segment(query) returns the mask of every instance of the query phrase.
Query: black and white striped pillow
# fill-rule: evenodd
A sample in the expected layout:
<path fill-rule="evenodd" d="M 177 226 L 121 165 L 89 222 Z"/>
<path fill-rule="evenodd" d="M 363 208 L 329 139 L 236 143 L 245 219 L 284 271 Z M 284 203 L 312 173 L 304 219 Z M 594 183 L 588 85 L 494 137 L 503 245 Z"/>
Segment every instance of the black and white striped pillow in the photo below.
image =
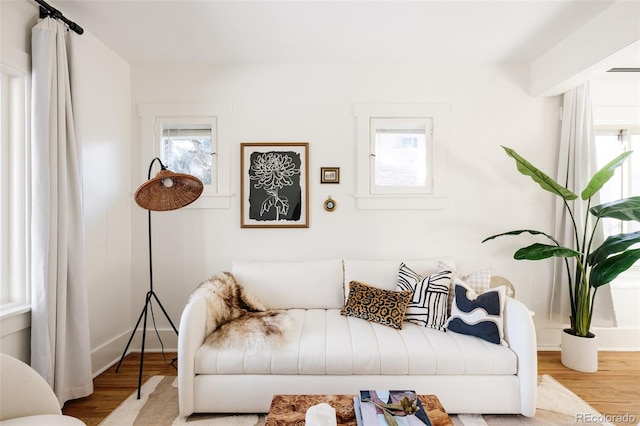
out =
<path fill-rule="evenodd" d="M 501 286 L 478 295 L 475 291 L 459 280 L 454 278 L 454 299 L 451 309 L 451 315 L 446 325 L 447 329 L 459 333 L 475 336 L 496 344 L 507 345 L 504 339 L 503 324 L 503 313 L 505 301 L 505 287 Z"/>
<path fill-rule="evenodd" d="M 425 277 L 415 272 L 404 263 L 401 263 L 399 270 L 398 283 L 396 289 L 398 291 L 412 290 L 413 294 L 406 311 L 405 320 L 422 326 L 437 329 L 437 330 L 446 331 L 444 325 L 447 319 L 447 304 L 452 270 L 443 270 Z"/>

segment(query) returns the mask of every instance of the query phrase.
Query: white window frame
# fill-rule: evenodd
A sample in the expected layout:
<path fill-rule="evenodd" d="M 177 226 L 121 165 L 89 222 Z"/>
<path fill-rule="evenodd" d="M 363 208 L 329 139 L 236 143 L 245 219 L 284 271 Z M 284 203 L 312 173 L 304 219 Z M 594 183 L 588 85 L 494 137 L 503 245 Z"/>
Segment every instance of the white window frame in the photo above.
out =
<path fill-rule="evenodd" d="M 356 118 L 357 171 L 356 205 L 358 209 L 446 209 L 448 204 L 447 147 L 449 135 L 449 105 L 432 103 L 398 104 L 354 104 L 354 114 Z M 409 122 L 419 119 L 429 119 L 432 130 L 432 144 L 428 152 L 428 163 L 430 167 L 430 185 L 416 192 L 404 187 L 388 188 L 380 192 L 375 186 L 373 179 L 375 172 L 372 126 L 372 121 L 377 119 L 405 119 Z"/>
<path fill-rule="evenodd" d="M 0 67 L 6 90 L 2 95 L 2 102 L 6 102 L 2 109 L 2 121 L 6 125 L 0 126 L 1 142 L 0 165 L 0 184 L 3 185 L 2 192 L 0 222 L 0 244 L 2 244 L 2 265 L 0 269 L 1 291 L 8 294 L 7 300 L 0 305 L 0 317 L 3 321 L 1 337 L 27 327 L 28 323 L 19 315 L 30 311 L 29 246 L 29 224 L 30 192 L 29 185 L 30 167 L 29 163 L 30 119 L 30 57 L 25 53 L 7 48 L 0 59 Z M 5 318 L 10 322 L 4 323 Z"/>
<path fill-rule="evenodd" d="M 184 208 L 231 208 L 231 167 L 230 144 L 230 120 L 232 109 L 230 104 L 208 103 L 144 103 L 139 105 L 139 115 L 141 119 L 141 164 L 140 183 L 147 181 L 149 162 L 156 157 L 162 157 L 161 141 L 162 137 L 158 124 L 164 123 L 179 124 L 191 124 L 195 123 L 212 125 L 212 143 L 214 147 L 214 158 L 211 164 L 216 166 L 212 171 L 212 185 L 206 185 L 202 197 Z"/>

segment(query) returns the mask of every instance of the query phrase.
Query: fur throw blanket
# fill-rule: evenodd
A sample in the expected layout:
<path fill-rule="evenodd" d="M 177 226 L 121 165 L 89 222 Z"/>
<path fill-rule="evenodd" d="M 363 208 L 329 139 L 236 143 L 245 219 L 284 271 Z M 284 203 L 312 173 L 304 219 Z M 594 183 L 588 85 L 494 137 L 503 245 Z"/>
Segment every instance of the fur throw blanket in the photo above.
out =
<path fill-rule="evenodd" d="M 190 302 L 194 297 L 203 297 L 207 303 L 206 338 L 205 343 L 213 346 L 251 350 L 260 350 L 282 344 L 285 338 L 285 332 L 289 324 L 289 317 L 285 311 L 267 310 L 257 298 L 238 284 L 232 274 L 228 272 L 223 272 L 201 283 L 189 298 Z"/>

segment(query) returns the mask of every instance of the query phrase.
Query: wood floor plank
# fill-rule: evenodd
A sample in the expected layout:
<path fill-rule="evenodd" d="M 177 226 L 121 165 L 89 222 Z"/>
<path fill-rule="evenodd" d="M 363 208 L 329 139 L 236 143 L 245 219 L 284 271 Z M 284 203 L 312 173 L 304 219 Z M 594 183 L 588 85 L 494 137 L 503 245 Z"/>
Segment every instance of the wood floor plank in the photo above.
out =
<path fill-rule="evenodd" d="M 560 361 L 560 353 L 555 351 L 543 351 L 538 353 L 538 374 L 548 374 L 583 399 L 598 411 L 609 418 L 617 425 L 636 425 L 640 420 L 640 352 L 599 352 L 599 371 L 595 373 L 583 373 L 571 370 L 563 366 Z M 132 353 L 125 360 L 117 374 L 114 365 L 94 380 L 94 393 L 89 397 L 67 402 L 63 409 L 64 413 L 81 419 L 89 426 L 96 426 L 127 397 L 137 390 L 140 354 Z M 146 353 L 144 357 L 143 382 L 154 375 L 177 375 L 177 369 L 169 363 L 177 356 L 174 352 L 164 355 L 157 353 Z M 633 422 L 624 421 L 633 417 Z"/>

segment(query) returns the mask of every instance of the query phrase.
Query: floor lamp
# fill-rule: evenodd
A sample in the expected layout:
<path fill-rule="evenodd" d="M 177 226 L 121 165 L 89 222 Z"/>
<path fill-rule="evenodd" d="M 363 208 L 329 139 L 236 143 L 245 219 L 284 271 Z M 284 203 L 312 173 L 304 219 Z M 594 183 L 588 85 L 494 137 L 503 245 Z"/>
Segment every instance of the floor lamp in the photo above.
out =
<path fill-rule="evenodd" d="M 152 243 L 151 220 L 151 211 L 165 211 L 179 209 L 195 201 L 201 194 L 203 190 L 203 183 L 196 177 L 186 174 L 174 173 L 165 166 L 160 159 L 156 157 L 150 163 L 148 174 L 148 180 L 139 187 L 135 194 L 135 201 L 141 207 L 148 210 L 148 236 L 150 289 L 146 294 L 145 303 L 120 360 L 115 370 L 118 372 L 140 323 L 144 320 L 138 383 L 137 399 L 140 399 L 147 324 L 147 317 L 148 309 L 151 308 L 152 299 L 156 301 L 177 335 L 178 331 L 153 289 Z M 156 161 L 160 164 L 161 169 L 152 180 L 151 175 L 153 166 Z"/>

